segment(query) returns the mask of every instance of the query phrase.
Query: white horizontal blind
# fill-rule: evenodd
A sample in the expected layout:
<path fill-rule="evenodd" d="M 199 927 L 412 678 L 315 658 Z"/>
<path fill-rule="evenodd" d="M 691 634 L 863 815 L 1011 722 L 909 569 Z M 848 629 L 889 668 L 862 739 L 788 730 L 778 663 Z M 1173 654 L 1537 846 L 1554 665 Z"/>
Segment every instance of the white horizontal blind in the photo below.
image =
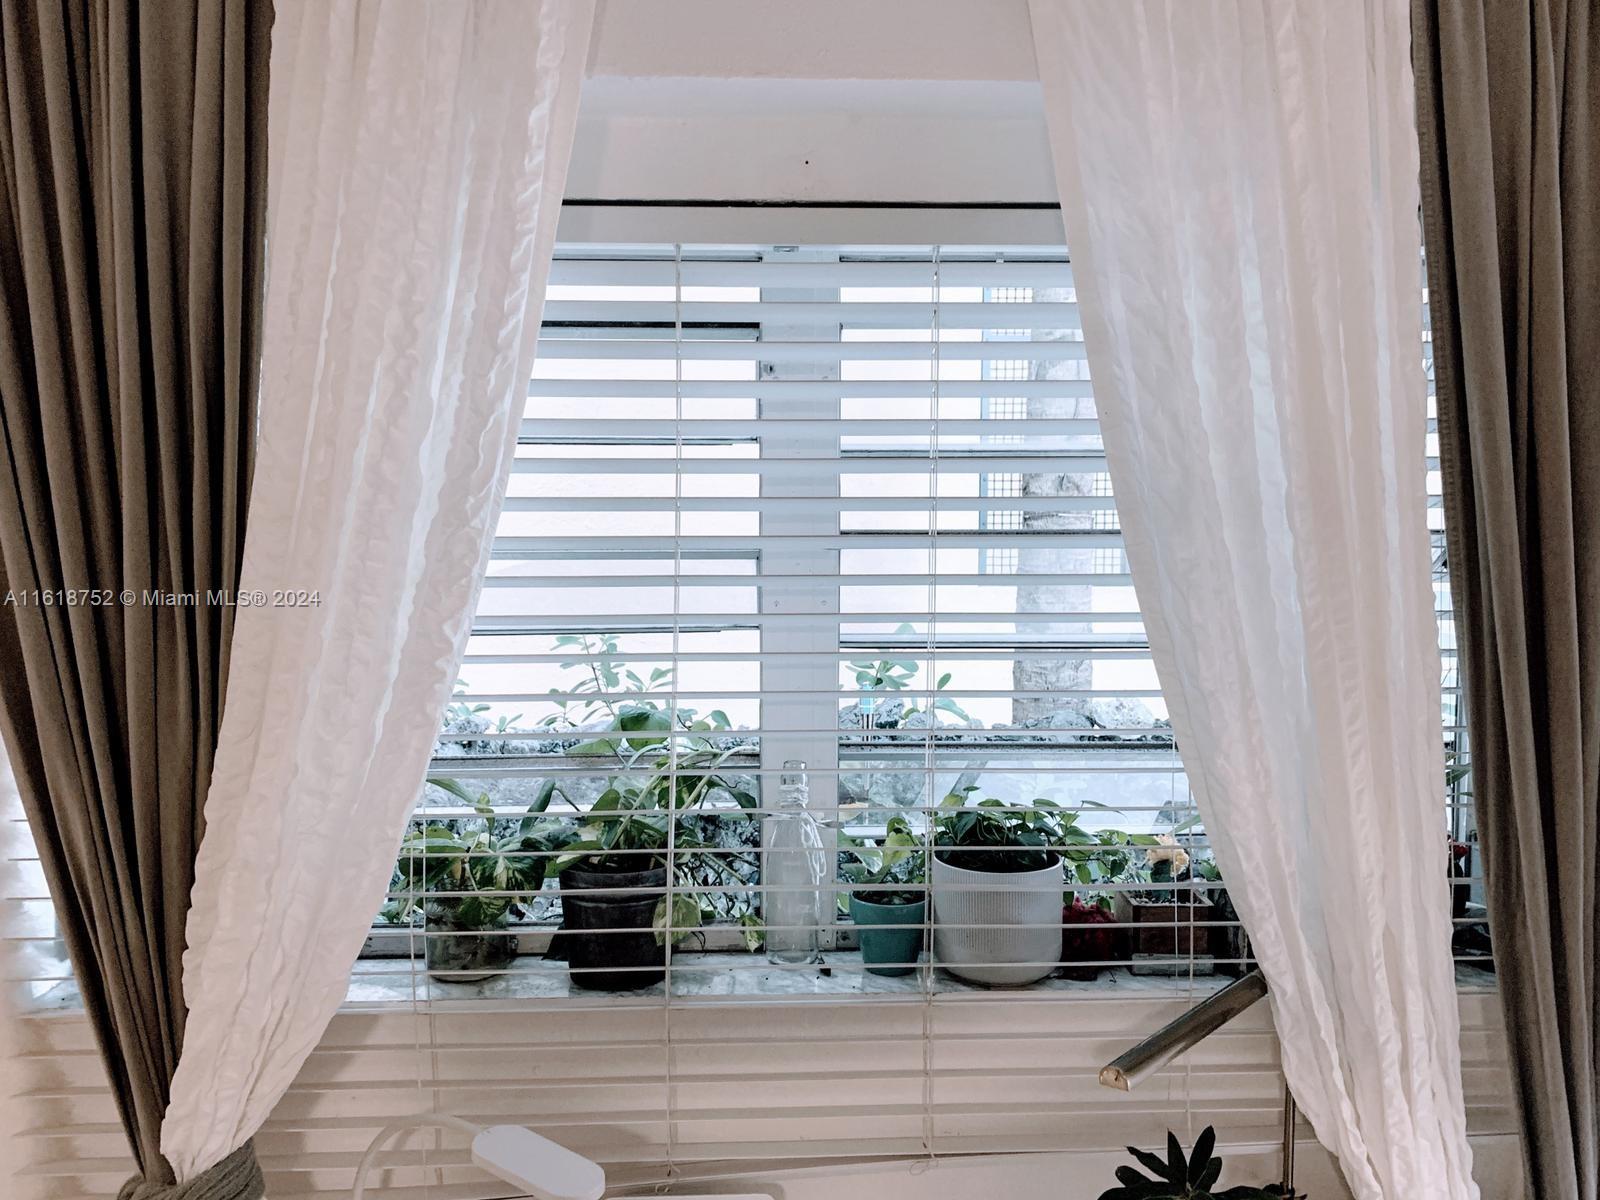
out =
<path fill-rule="evenodd" d="M 621 849 L 614 866 L 674 864 L 660 892 L 677 899 L 663 991 L 686 998 L 720 990 L 848 995 L 922 993 L 967 986 L 938 967 L 939 939 L 926 935 L 909 977 L 866 972 L 842 904 L 854 859 L 835 856 L 836 835 L 878 842 L 892 822 L 919 842 L 912 867 L 928 864 L 946 796 L 989 800 L 1002 821 L 1054 804 L 1043 856 L 1067 854 L 1084 903 L 1108 909 L 1108 929 L 1072 940 L 1077 974 L 1127 965 L 1170 976 L 1238 969 L 1244 950 L 1213 887 L 1181 866 L 1209 860 L 1170 735 L 1126 567 L 1090 389 L 1069 264 L 1061 249 L 653 248 L 621 253 L 572 248 L 555 264 L 536 376 L 456 711 L 433 768 L 458 786 L 430 790 L 418 819 L 481 832 L 462 800 L 479 796 L 509 817 L 555 787 L 544 825 L 596 828 L 588 808 L 610 792 L 716 775 L 704 801 L 670 826 L 684 846 Z M 785 760 L 804 760 L 811 804 L 829 839 L 819 933 L 826 971 L 738 949 L 777 925 L 762 864 L 783 866 L 763 832 Z M 422 900 L 404 945 L 457 937 L 454 888 L 431 881 L 416 898 L 403 878 L 395 901 Z M 493 969 L 513 994 L 566 994 L 577 969 L 526 953 Z M 655 747 L 605 737 L 630 712 L 669 725 Z M 521 908 L 550 924 L 570 873 Z M 557 862 L 560 850 L 493 846 L 472 853 Z M 1178 853 L 1097 843 L 1161 835 L 1182 840 Z M 1060 904 L 1026 918 L 1060 938 Z M 988 856 L 1040 859 L 1040 850 L 1002 846 Z M 947 913 L 944 923 L 983 929 L 991 920 Z M 1049 976 L 1060 946 L 1030 957 Z M 404 979 L 432 995 L 438 973 Z M 904 893 L 930 890 L 914 868 Z"/>
<path fill-rule="evenodd" d="M 1441 716 L 1446 767 L 1445 810 L 1450 844 L 1448 869 L 1452 880 L 1453 947 L 1457 963 L 1470 969 L 1493 969 L 1483 889 L 1482 860 L 1477 841 L 1469 739 L 1451 593 L 1442 490 L 1431 330 L 1425 269 L 1421 272 L 1424 299 L 1423 322 L 1423 359 L 1427 390 L 1427 489 L 1436 617 L 1441 657 Z"/>
<path fill-rule="evenodd" d="M 802 1003 L 696 1003 L 673 1008 L 670 1041 L 661 1010 L 626 1002 L 530 1011 L 484 1004 L 418 1012 L 354 1005 L 339 1014 L 255 1143 L 274 1200 L 349 1195 L 354 1166 L 375 1132 L 387 1121 L 432 1105 L 476 1119 L 525 1124 L 604 1162 L 614 1184 L 647 1183 L 665 1176 L 670 1145 L 679 1179 L 713 1174 L 757 1177 L 784 1166 L 928 1157 L 922 1141 L 929 1107 L 939 1155 L 1101 1151 L 1160 1145 L 1169 1126 L 1187 1137 L 1214 1121 L 1224 1147 L 1272 1147 L 1279 1115 L 1278 1051 L 1266 1006 L 1257 1006 L 1204 1043 L 1188 1064 L 1123 1095 L 1098 1086 L 1094 1073 L 1110 1055 L 1184 1011 L 1188 997 L 1109 990 L 1102 984 L 1066 1003 L 1034 991 L 942 997 L 924 1006 L 818 1000 Z M 18 1022 L 24 1054 L 7 1063 L 7 1084 L 22 1118 L 6 1147 L 23 1166 L 6 1196 L 29 1200 L 114 1196 L 132 1167 L 99 1056 L 83 1017 L 61 1015 Z M 1461 996 L 1463 1070 L 1470 1130 L 1476 1135 L 1514 1131 L 1502 1022 L 1495 996 L 1478 988 Z M 505 1197 L 509 1189 L 468 1166 L 470 1153 L 458 1136 L 429 1134 L 384 1160 L 396 1169 L 373 1173 L 368 1194 L 399 1198 Z M 841 1170 L 833 1176 L 840 1200 L 872 1196 Z M 1062 1177 L 1085 1179 L 1088 1196 L 1112 1181 L 1063 1164 Z"/>

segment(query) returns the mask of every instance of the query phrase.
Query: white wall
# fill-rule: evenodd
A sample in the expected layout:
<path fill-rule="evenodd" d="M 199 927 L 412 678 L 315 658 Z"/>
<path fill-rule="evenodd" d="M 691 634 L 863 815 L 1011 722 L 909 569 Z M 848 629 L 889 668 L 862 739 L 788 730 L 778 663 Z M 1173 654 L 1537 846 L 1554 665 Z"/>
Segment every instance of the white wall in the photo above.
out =
<path fill-rule="evenodd" d="M 601 76 L 680 76 L 831 79 L 1036 80 L 1027 0 L 604 0 L 600 0 L 590 73 Z"/>
<path fill-rule="evenodd" d="M 1043 121 L 1026 6 L 1021 0 L 813 0 L 807 3 L 719 0 L 664 4 L 656 0 L 607 0 L 602 4 L 567 193 L 585 199 L 705 199 L 949 203 L 1054 203 L 1055 190 Z"/>

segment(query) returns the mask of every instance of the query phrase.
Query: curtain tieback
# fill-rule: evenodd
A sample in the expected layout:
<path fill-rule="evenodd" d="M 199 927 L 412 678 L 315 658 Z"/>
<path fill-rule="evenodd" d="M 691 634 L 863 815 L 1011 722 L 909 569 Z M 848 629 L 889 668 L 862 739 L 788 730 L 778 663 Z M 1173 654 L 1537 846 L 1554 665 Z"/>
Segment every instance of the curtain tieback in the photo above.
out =
<path fill-rule="evenodd" d="M 192 1179 L 181 1183 L 150 1182 L 138 1174 L 124 1183 L 118 1194 L 118 1200 L 261 1200 L 265 1193 L 264 1180 L 251 1143 L 247 1142 L 218 1163 Z"/>

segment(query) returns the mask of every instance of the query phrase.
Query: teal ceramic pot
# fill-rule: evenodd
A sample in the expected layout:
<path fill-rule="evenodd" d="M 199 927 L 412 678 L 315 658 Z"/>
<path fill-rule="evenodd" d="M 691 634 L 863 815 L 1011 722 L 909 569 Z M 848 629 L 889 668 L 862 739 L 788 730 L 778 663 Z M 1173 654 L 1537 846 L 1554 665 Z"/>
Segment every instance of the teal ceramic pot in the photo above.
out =
<path fill-rule="evenodd" d="M 903 976 L 913 973 L 922 948 L 927 900 L 907 904 L 882 904 L 865 901 L 852 893 L 849 899 L 849 913 L 857 928 L 857 937 L 863 961 L 870 973 L 887 976 Z"/>

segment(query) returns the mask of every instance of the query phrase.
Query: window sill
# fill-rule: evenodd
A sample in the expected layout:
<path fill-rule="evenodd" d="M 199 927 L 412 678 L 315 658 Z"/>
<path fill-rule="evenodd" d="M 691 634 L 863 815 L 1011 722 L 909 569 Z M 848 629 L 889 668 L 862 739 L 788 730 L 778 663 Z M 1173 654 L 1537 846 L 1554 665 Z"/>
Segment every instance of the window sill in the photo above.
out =
<path fill-rule="evenodd" d="M 671 1001 L 675 1002 L 739 999 L 785 1001 L 803 997 L 841 1001 L 861 997 L 914 1000 L 922 998 L 927 967 L 905 976 L 880 976 L 864 970 L 858 953 L 843 951 L 825 954 L 822 966 L 778 966 L 766 964 L 763 956 L 744 953 L 691 952 L 672 955 Z M 352 1006 L 472 1003 L 481 1001 L 552 1002 L 559 1005 L 660 1004 L 668 992 L 664 983 L 622 992 L 574 988 L 565 964 L 523 957 L 508 971 L 477 982 L 448 982 L 430 976 L 419 961 L 363 960 L 356 964 L 345 1003 Z M 1207 994 L 1231 982 L 1228 976 L 1140 976 L 1118 967 L 1104 971 L 1097 980 L 1083 981 L 1052 977 L 1021 988 L 990 988 L 961 980 L 941 970 L 931 971 L 930 993 L 1027 997 L 1063 994 Z"/>
<path fill-rule="evenodd" d="M 1234 977 L 1219 974 L 1188 976 L 1137 975 L 1123 967 L 1104 969 L 1095 980 L 1076 980 L 1053 976 L 1021 988 L 992 988 L 966 982 L 940 970 L 932 970 L 927 994 L 923 981 L 926 965 L 918 973 L 890 978 L 865 972 L 856 952 L 825 953 L 822 967 L 768 966 L 759 956 L 742 953 L 680 953 L 673 955 L 672 1003 L 813 999 L 821 1001 L 846 1001 L 862 998 L 915 1001 L 928 994 L 953 998 L 1034 999 L 1071 996 L 1087 998 L 1205 996 L 1227 985 Z M 353 972 L 345 1004 L 360 1008 L 425 1004 L 429 1007 L 514 1002 L 519 1006 L 586 1007 L 635 1004 L 660 1005 L 667 992 L 663 983 L 631 991 L 598 991 L 573 987 L 564 963 L 522 958 L 512 970 L 477 982 L 447 982 L 430 977 L 420 963 L 362 959 Z M 1494 974 L 1473 967 L 1457 966 L 1457 986 L 1459 991 L 1494 991 Z"/>
<path fill-rule="evenodd" d="M 671 1003 L 746 1001 L 790 1002 L 801 999 L 841 1002 L 863 999 L 914 1002 L 928 995 L 950 999 L 989 997 L 1002 1002 L 1053 997 L 1152 999 L 1180 996 L 1200 998 L 1230 983 L 1233 977 L 1220 974 L 1188 976 L 1137 975 L 1126 968 L 1106 968 L 1095 980 L 1075 980 L 1054 976 L 1020 988 L 991 988 L 963 981 L 941 970 L 932 970 L 925 993 L 926 964 L 918 973 L 893 978 L 865 972 L 858 954 L 847 950 L 825 954 L 823 966 L 772 967 L 755 954 L 712 951 L 674 954 Z M 350 1010 L 437 1008 L 586 1008 L 639 1005 L 660 1006 L 667 992 L 663 983 L 631 991 L 598 991 L 573 987 L 564 963 L 523 956 L 506 972 L 473 982 L 448 982 L 431 977 L 418 959 L 360 959 L 352 971 L 343 1008 Z M 64 980 L 36 997 L 20 1000 L 24 1015 L 81 1014 L 81 997 L 74 981 Z M 1456 985 L 1461 993 L 1493 993 L 1497 987 L 1494 973 L 1458 963 Z"/>

